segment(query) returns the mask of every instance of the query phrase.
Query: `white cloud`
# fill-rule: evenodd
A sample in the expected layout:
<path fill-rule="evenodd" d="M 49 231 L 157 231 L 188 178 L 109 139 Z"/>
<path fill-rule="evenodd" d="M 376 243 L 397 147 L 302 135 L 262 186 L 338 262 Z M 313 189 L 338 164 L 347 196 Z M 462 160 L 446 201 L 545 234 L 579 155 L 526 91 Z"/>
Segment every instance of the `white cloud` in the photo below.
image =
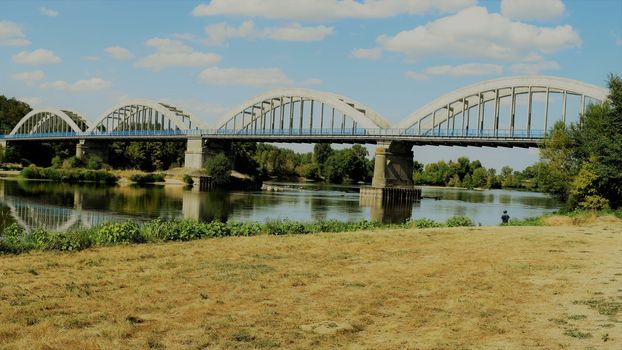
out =
<path fill-rule="evenodd" d="M 253 21 L 249 20 L 244 22 L 237 28 L 229 25 L 226 23 L 220 23 L 209 25 L 205 27 L 205 31 L 208 36 L 207 41 L 210 44 L 219 45 L 225 43 L 228 39 L 237 38 L 245 38 L 253 36 L 255 31 L 254 25 Z"/>
<path fill-rule="evenodd" d="M 45 16 L 52 17 L 56 17 L 59 13 L 58 11 L 46 8 L 47 7 L 40 7 L 39 9 L 41 14 Z"/>
<path fill-rule="evenodd" d="M 511 65 L 509 69 L 514 74 L 535 75 L 540 74 L 541 71 L 550 70 L 556 70 L 560 69 L 560 65 L 555 61 L 540 61 L 533 63 L 519 63 Z"/>
<path fill-rule="evenodd" d="M 476 4 L 477 0 L 437 0 L 433 1 L 411 0 L 365 0 L 361 1 L 347 0 L 298 0 L 294 3 L 286 4 L 281 0 L 213 0 L 208 4 L 201 4 L 195 7 L 192 13 L 195 16 L 221 16 L 234 15 L 250 17 L 260 17 L 274 19 L 319 20 L 327 20 L 343 18 L 383 18 L 406 14 L 422 14 L 433 11 L 454 12 Z"/>
<path fill-rule="evenodd" d="M 101 59 L 97 56 L 83 56 L 82 58 L 87 61 L 96 62 L 94 61 L 98 61 Z"/>
<path fill-rule="evenodd" d="M 41 84 L 40 88 L 49 88 L 63 91 L 80 92 L 96 91 L 108 89 L 112 86 L 112 82 L 98 78 L 89 78 L 91 79 L 79 80 L 73 83 L 68 83 L 62 80 L 57 80 L 52 82 Z"/>
<path fill-rule="evenodd" d="M 356 58 L 363 59 L 377 60 L 378 59 L 382 56 L 382 49 L 380 48 L 372 48 L 368 49 L 360 48 L 352 51 L 351 55 Z"/>
<path fill-rule="evenodd" d="M 39 71 L 30 71 L 12 74 L 11 79 L 28 82 L 39 81 L 45 79 L 45 74 L 43 71 L 37 70 Z"/>
<path fill-rule="evenodd" d="M 616 45 L 621 46 L 622 46 L 622 37 L 618 38 L 616 41 Z"/>
<path fill-rule="evenodd" d="M 109 54 L 109 56 L 115 59 L 122 60 L 128 60 L 134 58 L 134 54 L 129 50 L 125 48 L 117 46 L 112 46 L 114 47 L 109 47 L 104 50 L 105 52 Z"/>
<path fill-rule="evenodd" d="M 495 64 L 485 64 L 472 63 L 468 64 L 463 64 L 454 66 L 448 65 L 433 66 L 425 69 L 425 73 L 432 75 L 447 75 L 457 77 L 461 76 L 484 75 L 497 75 L 503 73 L 503 67 L 499 65 Z"/>
<path fill-rule="evenodd" d="M 292 81 L 278 68 L 257 68 L 253 69 L 227 68 L 212 67 L 204 70 L 199 74 L 199 77 L 203 82 L 214 85 L 232 85 L 255 86 L 282 85 L 291 85 Z"/>
<path fill-rule="evenodd" d="M 334 31 L 333 27 L 322 26 L 303 26 L 298 23 L 292 23 L 284 27 L 255 28 L 253 21 L 249 20 L 244 22 L 238 27 L 231 26 L 226 23 L 220 23 L 206 26 L 205 31 L 208 36 L 207 43 L 218 45 L 223 44 L 229 39 L 236 38 L 259 39 L 270 39 L 280 41 L 301 41 L 306 42 L 323 40 L 326 36 L 331 35 Z"/>
<path fill-rule="evenodd" d="M 219 55 L 211 53 L 199 52 L 177 40 L 157 38 L 150 39 L 145 44 L 156 49 L 156 52 L 141 59 L 135 65 L 135 67 L 152 69 L 157 71 L 171 67 L 197 67 L 210 65 L 218 63 L 221 59 Z"/>
<path fill-rule="evenodd" d="M 381 35 L 376 41 L 386 50 L 404 54 L 411 60 L 429 56 L 442 56 L 480 58 L 503 60 L 534 60 L 539 58 L 539 53 L 552 53 L 563 49 L 578 47 L 582 44 L 579 36 L 570 25 L 566 25 L 554 27 L 540 27 L 519 22 L 514 22 L 499 14 L 489 13 L 485 7 L 472 7 L 453 15 L 441 18 L 410 30 L 400 32 L 394 36 Z"/>
<path fill-rule="evenodd" d="M 320 79 L 316 78 L 310 78 L 312 79 L 307 79 L 299 82 L 298 85 L 303 86 L 315 86 L 320 85 L 324 82 Z"/>
<path fill-rule="evenodd" d="M 53 64 L 57 64 L 61 62 L 60 58 L 54 54 L 54 52 L 49 50 L 43 49 L 37 49 L 31 52 L 23 51 L 13 56 L 12 59 L 13 62 L 19 64 L 42 65 Z"/>
<path fill-rule="evenodd" d="M 25 46 L 30 44 L 30 41 L 27 40 L 25 34 L 18 24 L 8 21 L 0 21 L 0 46 Z"/>
<path fill-rule="evenodd" d="M 554 19 L 562 15 L 565 10 L 565 6 L 561 0 L 501 0 L 501 13 L 505 16 L 513 19 L 522 20 L 547 20 Z"/>
<path fill-rule="evenodd" d="M 407 71 L 405 74 L 406 77 L 413 80 L 428 80 L 429 78 L 429 76 L 423 73 L 419 72 L 411 71 Z"/>

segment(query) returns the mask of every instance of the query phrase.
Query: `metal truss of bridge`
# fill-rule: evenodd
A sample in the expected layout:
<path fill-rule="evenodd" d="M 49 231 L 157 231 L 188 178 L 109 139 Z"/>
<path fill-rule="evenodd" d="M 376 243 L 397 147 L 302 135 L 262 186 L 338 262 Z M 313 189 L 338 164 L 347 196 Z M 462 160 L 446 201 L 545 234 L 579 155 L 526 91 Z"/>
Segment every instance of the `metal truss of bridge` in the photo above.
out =
<path fill-rule="evenodd" d="M 555 121 L 579 122 L 588 105 L 605 101 L 609 91 L 596 86 L 565 78 L 540 76 L 502 78 L 477 83 L 441 96 L 420 108 L 396 125 L 392 125 L 379 114 L 361 103 L 340 95 L 304 89 L 280 89 L 256 96 L 229 111 L 215 127 L 208 128 L 189 114 L 167 103 L 147 101 L 131 101 L 114 106 L 101 114 L 92 125 L 79 114 L 65 110 L 49 109 L 35 110 L 24 117 L 9 135 L 0 136 L 0 143 L 27 141 L 78 140 L 77 155 L 84 158 L 93 153 L 106 158 L 104 142 L 111 140 L 159 140 L 166 138 L 187 140 L 186 167 L 201 168 L 216 144 L 230 141 L 363 143 L 381 144 L 375 162 L 398 164 L 396 169 L 386 169 L 385 174 L 373 177 L 387 179 L 377 183 L 391 183 L 390 179 L 409 178 L 413 145 L 439 145 L 513 147 L 537 147 Z M 539 109 L 534 107 L 537 103 L 545 105 Z"/>

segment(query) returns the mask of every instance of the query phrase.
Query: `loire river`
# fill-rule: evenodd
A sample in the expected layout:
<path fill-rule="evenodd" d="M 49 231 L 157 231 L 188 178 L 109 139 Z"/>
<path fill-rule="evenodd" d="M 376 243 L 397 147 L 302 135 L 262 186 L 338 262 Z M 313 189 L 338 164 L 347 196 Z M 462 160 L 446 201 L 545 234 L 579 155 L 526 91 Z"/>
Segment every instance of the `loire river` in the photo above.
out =
<path fill-rule="evenodd" d="M 146 187 L 120 186 L 78 185 L 10 180 L 0 180 L 0 229 L 12 223 L 17 223 L 28 228 L 45 228 L 51 230 L 64 230 L 90 227 L 104 222 L 129 220 L 142 221 L 158 218 L 188 218 L 206 221 L 216 220 L 251 221 L 263 222 L 274 219 L 289 219 L 303 221 L 333 219 L 345 221 L 366 219 L 387 222 L 401 222 L 409 218 L 428 218 L 441 221 L 455 215 L 465 216 L 482 225 L 498 225 L 502 211 L 507 209 L 512 218 L 524 218 L 537 216 L 554 211 L 560 206 L 557 201 L 541 193 L 500 190 L 477 191 L 445 188 L 423 187 L 423 195 L 430 198 L 407 205 L 388 206 L 377 203 L 367 203 L 359 200 L 358 187 L 346 186 L 292 183 L 266 183 L 279 188 L 278 192 L 259 191 L 249 192 L 197 192 L 178 186 L 156 186 Z"/>

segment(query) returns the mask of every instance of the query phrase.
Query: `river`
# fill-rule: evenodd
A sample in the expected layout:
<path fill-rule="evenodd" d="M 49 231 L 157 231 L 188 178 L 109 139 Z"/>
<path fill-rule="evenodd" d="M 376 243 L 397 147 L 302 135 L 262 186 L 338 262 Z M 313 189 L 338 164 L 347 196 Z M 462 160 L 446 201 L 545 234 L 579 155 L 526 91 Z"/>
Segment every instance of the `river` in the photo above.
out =
<path fill-rule="evenodd" d="M 360 202 L 357 186 L 351 186 L 299 183 L 266 183 L 280 190 L 276 192 L 261 191 L 247 192 L 199 192 L 186 189 L 180 186 L 152 186 L 146 187 L 124 186 L 108 186 L 89 184 L 65 184 L 8 179 L 0 181 L 0 229 L 15 222 L 28 228 L 45 228 L 51 230 L 64 230 L 86 228 L 105 222 L 130 220 L 145 221 L 159 217 L 164 219 L 185 218 L 207 221 L 215 220 L 252 221 L 262 222 L 273 219 L 289 219 L 301 221 L 332 219 L 345 221 L 366 219 L 387 222 L 401 222 L 409 218 L 426 218 L 442 221 L 454 215 L 465 216 L 482 225 L 498 225 L 502 211 L 507 209 L 512 218 L 525 218 L 537 216 L 557 210 L 560 204 L 546 194 L 506 190 L 487 190 L 481 191 L 447 188 L 423 187 L 422 191 L 425 198 L 418 202 L 402 205 L 386 205 Z"/>

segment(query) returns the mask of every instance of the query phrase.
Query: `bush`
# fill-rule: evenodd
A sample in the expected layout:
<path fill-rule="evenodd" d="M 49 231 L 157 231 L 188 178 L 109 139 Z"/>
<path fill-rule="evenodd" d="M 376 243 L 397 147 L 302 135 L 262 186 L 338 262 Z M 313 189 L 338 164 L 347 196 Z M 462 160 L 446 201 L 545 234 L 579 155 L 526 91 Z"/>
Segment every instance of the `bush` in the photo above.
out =
<path fill-rule="evenodd" d="M 471 226 L 475 226 L 473 221 L 469 218 L 461 216 L 454 216 L 448 219 L 447 218 L 446 225 L 448 227 L 458 227 Z"/>
<path fill-rule="evenodd" d="M 122 243 L 143 243 L 147 240 L 141 235 L 140 228 L 135 222 L 125 222 L 123 223 L 110 223 L 104 224 L 93 229 L 93 237 L 96 244 L 101 245 L 108 245 Z"/>
<path fill-rule="evenodd" d="M 109 172 L 100 170 L 76 169 L 65 169 L 41 168 L 34 166 L 30 166 L 21 170 L 20 176 L 27 179 L 45 179 L 60 182 L 68 182 L 70 183 L 81 182 L 117 183 L 118 178 Z"/>
<path fill-rule="evenodd" d="M 206 161 L 205 167 L 209 176 L 211 175 L 212 181 L 215 185 L 219 185 L 228 183 L 230 179 L 230 175 L 232 168 L 231 162 L 224 153 L 220 153 L 210 158 Z"/>
<path fill-rule="evenodd" d="M 420 229 L 429 228 L 435 228 L 444 226 L 442 224 L 430 219 L 425 219 L 424 217 L 423 219 L 419 219 L 409 220 L 404 224 L 405 227 L 410 228 L 416 228 Z"/>
<path fill-rule="evenodd" d="M 194 181 L 191 175 L 186 174 L 184 175 L 183 176 L 183 182 L 188 185 L 193 185 L 194 183 Z"/>
<path fill-rule="evenodd" d="M 160 182 L 164 182 L 165 180 L 165 175 L 161 173 L 150 173 L 146 174 L 135 174 L 131 176 L 130 175 L 130 180 L 138 184 L 144 184 Z"/>

